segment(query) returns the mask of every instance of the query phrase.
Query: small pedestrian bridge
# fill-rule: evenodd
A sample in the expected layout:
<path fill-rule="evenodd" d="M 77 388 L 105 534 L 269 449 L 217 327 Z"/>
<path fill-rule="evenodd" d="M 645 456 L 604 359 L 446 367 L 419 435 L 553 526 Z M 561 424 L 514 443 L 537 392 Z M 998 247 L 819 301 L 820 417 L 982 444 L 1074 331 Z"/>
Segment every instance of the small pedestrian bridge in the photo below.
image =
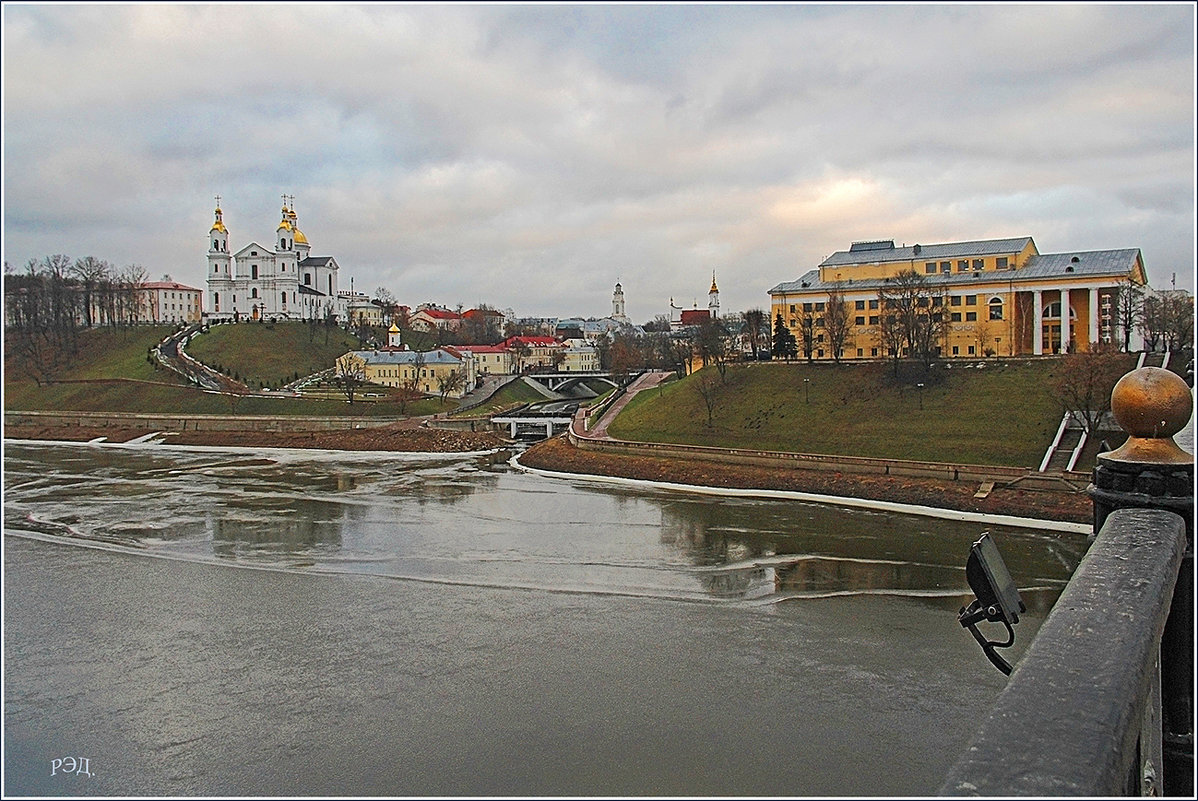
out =
<path fill-rule="evenodd" d="M 510 438 L 515 439 L 528 438 L 547 439 L 568 429 L 578 408 L 578 402 L 558 402 L 530 405 L 491 418 L 491 423 L 496 426 L 505 425 L 510 426 Z"/>
<path fill-rule="evenodd" d="M 618 382 L 613 379 L 610 372 L 566 372 L 562 373 L 531 373 L 524 375 L 527 379 L 538 382 L 553 392 L 565 394 L 580 384 L 587 385 L 595 381 L 607 384 L 613 387 L 618 387 Z"/>

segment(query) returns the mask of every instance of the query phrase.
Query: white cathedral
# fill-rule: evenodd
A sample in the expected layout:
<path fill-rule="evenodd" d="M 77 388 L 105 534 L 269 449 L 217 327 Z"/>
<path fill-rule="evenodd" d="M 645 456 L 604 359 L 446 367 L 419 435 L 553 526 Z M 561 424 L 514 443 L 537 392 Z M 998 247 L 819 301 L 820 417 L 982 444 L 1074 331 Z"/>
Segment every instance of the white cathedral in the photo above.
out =
<path fill-rule="evenodd" d="M 346 319 L 346 300 L 339 294 L 337 285 L 339 266 L 332 256 L 311 256 L 308 240 L 298 227 L 293 197 L 284 199 L 274 247 L 267 247 L 253 241 L 230 255 L 228 243 L 229 233 L 224 223 L 219 195 L 216 199 L 215 220 L 209 235 L 207 282 L 208 287 L 207 316 L 210 320 L 279 319 L 301 320 L 324 319 L 331 314 L 339 321 Z"/>

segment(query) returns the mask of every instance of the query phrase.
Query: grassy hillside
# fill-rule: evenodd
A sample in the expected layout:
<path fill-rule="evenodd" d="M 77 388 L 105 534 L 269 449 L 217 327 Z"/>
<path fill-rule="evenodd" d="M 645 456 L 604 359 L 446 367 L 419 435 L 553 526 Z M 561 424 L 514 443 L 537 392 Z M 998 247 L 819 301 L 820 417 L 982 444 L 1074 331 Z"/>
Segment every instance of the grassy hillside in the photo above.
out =
<path fill-rule="evenodd" d="M 209 414 L 397 416 L 399 409 L 389 402 L 347 404 L 342 398 L 314 399 L 294 399 L 257 396 L 230 397 L 203 392 L 184 383 L 177 375 L 146 360 L 148 351 L 173 329 L 166 327 L 140 327 L 126 330 L 96 329 L 80 333 L 78 355 L 58 374 L 56 383 L 40 386 L 27 376 L 6 348 L 4 378 L 4 409 L 14 410 L 165 412 Z M 268 327 L 244 324 L 214 327 L 213 332 L 222 329 L 241 329 L 235 334 L 262 333 L 258 343 L 246 350 L 259 353 L 257 365 L 278 363 L 279 354 L 295 365 L 303 358 L 311 358 L 316 349 L 305 345 L 288 357 L 286 338 L 271 337 Z M 445 411 L 452 406 L 442 405 L 439 399 L 428 399 L 407 405 L 405 415 L 419 415 Z M 262 343 L 273 343 L 280 353 L 269 357 L 261 356 Z M 230 366 L 244 376 L 251 368 L 242 372 L 240 360 L 227 354 Z M 323 330 L 314 343 L 324 347 Z M 210 333 L 195 339 L 195 345 L 214 334 Z M 330 333 L 330 350 L 334 339 L 334 331 Z M 337 356 L 350 348 L 339 349 Z"/>
<path fill-rule="evenodd" d="M 337 327 L 313 326 L 302 322 L 250 323 L 213 325 L 208 332 L 195 337 L 187 347 L 188 354 L 207 365 L 221 370 L 254 388 L 265 386 L 276 388 L 297 379 L 332 367 L 338 357 L 350 350 L 361 349 L 361 343 L 356 337 Z"/>
<path fill-rule="evenodd" d="M 889 364 L 849 365 L 768 364 L 731 366 L 722 385 L 713 367 L 659 389 L 638 395 L 608 429 L 614 437 L 632 440 L 936 461 L 1022 466 L 1037 466 L 1060 423 L 1062 411 L 1048 391 L 1058 360 L 1019 362 L 978 362 L 897 380 Z M 704 379 L 712 385 L 711 424 L 699 386 Z"/>

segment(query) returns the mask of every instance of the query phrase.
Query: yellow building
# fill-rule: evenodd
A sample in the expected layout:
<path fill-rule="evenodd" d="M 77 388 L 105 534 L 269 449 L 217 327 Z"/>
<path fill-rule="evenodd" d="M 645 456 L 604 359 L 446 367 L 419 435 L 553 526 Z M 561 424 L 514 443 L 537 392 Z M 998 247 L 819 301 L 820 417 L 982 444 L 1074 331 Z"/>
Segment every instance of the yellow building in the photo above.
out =
<path fill-rule="evenodd" d="M 805 316 L 812 320 L 813 358 L 832 359 L 835 355 L 823 331 L 826 305 L 836 292 L 848 305 L 849 330 L 841 354 L 842 358 L 882 358 L 890 355 L 882 340 L 880 320 L 880 293 L 888 288 L 888 280 L 901 273 L 913 271 L 925 280 L 934 305 L 943 303 L 950 318 L 941 342 L 933 349 L 940 356 L 1039 355 L 1089 349 L 1091 342 L 1121 342 L 1117 310 L 1119 292 L 1144 293 L 1148 285 L 1140 250 L 1130 249 L 1040 254 L 1031 237 L 896 247 L 892 240 L 854 242 L 849 250 L 836 252 L 797 280 L 781 283 L 769 290 L 771 301 L 771 329 L 779 314 L 798 340 Z"/>
<path fill-rule="evenodd" d="M 420 393 L 432 395 L 440 394 L 443 388 L 448 386 L 447 397 L 460 398 L 472 389 L 476 381 L 473 359 L 469 354 L 449 348 L 441 348 L 428 352 L 421 352 L 393 349 L 348 352 L 337 358 L 336 373 L 341 374 L 357 374 L 367 383 L 396 388 L 408 387 Z"/>

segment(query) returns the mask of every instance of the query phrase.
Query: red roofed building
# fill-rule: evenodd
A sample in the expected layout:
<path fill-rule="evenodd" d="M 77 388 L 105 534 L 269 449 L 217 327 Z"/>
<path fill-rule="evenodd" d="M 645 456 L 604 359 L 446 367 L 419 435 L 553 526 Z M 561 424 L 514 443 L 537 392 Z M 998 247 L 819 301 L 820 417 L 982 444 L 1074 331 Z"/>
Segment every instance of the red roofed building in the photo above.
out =
<path fill-rule="evenodd" d="M 463 318 L 459 314 L 448 309 L 429 305 L 420 307 L 409 316 L 409 324 L 412 329 L 426 332 L 435 330 L 450 331 L 456 331 L 461 327 Z"/>

